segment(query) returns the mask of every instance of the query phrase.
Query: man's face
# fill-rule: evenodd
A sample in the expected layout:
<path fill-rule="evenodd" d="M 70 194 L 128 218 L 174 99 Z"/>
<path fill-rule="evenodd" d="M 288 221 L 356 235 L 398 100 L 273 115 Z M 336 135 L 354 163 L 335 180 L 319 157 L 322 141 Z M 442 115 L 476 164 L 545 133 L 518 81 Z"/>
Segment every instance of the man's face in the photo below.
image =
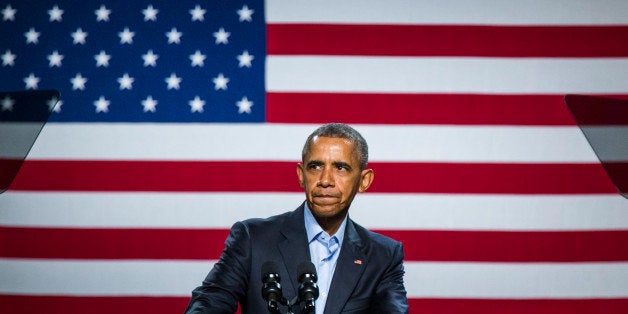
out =
<path fill-rule="evenodd" d="M 371 184 L 374 172 L 370 169 L 360 170 L 359 163 L 359 155 L 356 145 L 349 139 L 325 137 L 315 137 L 310 144 L 310 148 L 302 162 L 297 165 L 297 172 L 300 184 L 304 188 L 306 195 L 306 200 L 311 211 L 317 219 L 338 218 L 344 217 L 356 193 L 365 191 Z"/>

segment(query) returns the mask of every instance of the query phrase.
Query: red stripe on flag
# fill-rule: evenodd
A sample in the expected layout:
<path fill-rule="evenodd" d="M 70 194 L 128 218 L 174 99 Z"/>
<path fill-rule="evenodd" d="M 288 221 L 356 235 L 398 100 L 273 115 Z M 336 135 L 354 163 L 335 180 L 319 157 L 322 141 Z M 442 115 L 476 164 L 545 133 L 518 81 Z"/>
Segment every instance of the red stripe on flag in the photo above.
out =
<path fill-rule="evenodd" d="M 615 185 L 620 193 L 628 194 L 628 163 L 622 162 L 603 162 L 603 165 L 607 172 L 607 173 L 612 180 Z M 628 159 L 628 156 L 625 157 Z"/>
<path fill-rule="evenodd" d="M 378 232 L 402 242 L 407 260 L 420 261 L 468 261 L 491 262 L 582 262 L 605 261 L 628 261 L 628 252 L 625 248 L 628 238 L 628 230 L 614 231 L 459 231 L 379 230 Z"/>
<path fill-rule="evenodd" d="M 354 55 L 377 56 L 477 56 L 500 57 L 623 57 L 628 56 L 628 43 L 623 39 L 628 38 L 628 26 L 490 26 L 468 25 L 362 25 L 328 24 L 268 24 L 267 29 L 267 50 L 270 55 Z"/>
<path fill-rule="evenodd" d="M 375 171 L 376 177 L 370 190 L 376 192 L 415 193 L 474 193 L 481 194 L 485 193 L 526 194 L 579 194 L 616 193 L 616 189 L 604 171 L 601 164 L 557 164 L 477 163 L 373 163 L 372 167 Z"/>
<path fill-rule="evenodd" d="M 207 162 L 185 161 L 100 161 L 93 160 L 85 161 L 53 160 L 27 160 L 10 188 L 16 190 L 85 191 L 239 191 L 257 191 L 261 192 L 282 191 L 299 191 L 299 185 L 296 176 L 296 162 Z"/>
<path fill-rule="evenodd" d="M 217 259 L 222 252 L 229 231 L 224 229 L 100 229 L 92 228 L 88 229 L 52 228 L 20 228 L 0 227 L 0 256 L 7 257 L 62 259 L 199 259 L 205 260 Z"/>
<path fill-rule="evenodd" d="M 628 299 L 624 298 L 592 299 L 458 299 L 436 298 L 409 298 L 410 313 L 469 314 L 473 313 L 544 314 L 623 314 L 628 306 Z M 32 313 L 41 313 L 44 308 L 46 313 L 52 314 L 81 313 L 99 314 L 154 313 L 182 313 L 189 302 L 189 297 L 174 297 L 162 296 L 156 297 L 104 296 L 100 297 L 80 296 L 48 296 L 26 295 L 5 295 L 0 295 L 0 308 L 9 313 L 21 314 Z"/>
<path fill-rule="evenodd" d="M 236 162 L 156 161 L 112 161 L 26 160 L 10 189 L 18 190 L 77 191 L 171 191 L 294 192 L 301 191 L 295 174 L 296 162 L 254 162 L 240 161 Z M 617 192 L 600 164 L 567 164 L 463 163 L 372 163 L 368 165 L 375 170 L 376 178 L 370 191 L 386 193 L 496 193 L 519 194 L 609 194 Z"/>
<path fill-rule="evenodd" d="M 581 126 L 628 126 L 628 100 L 624 97 L 608 96 L 600 97 L 598 96 L 594 97 L 582 95 L 566 95 L 565 100 L 569 107 L 577 122 Z"/>
<path fill-rule="evenodd" d="M 575 125 L 575 121 L 569 112 L 564 102 L 564 95 L 492 95 L 470 94 L 370 94 L 348 93 L 279 93 L 269 92 L 267 96 L 267 121 L 277 123 L 317 123 L 340 122 L 352 124 L 441 124 L 466 125 Z"/>
<path fill-rule="evenodd" d="M 625 313 L 628 306 L 628 299 L 624 298 L 594 299 L 458 299 L 436 298 L 416 298 L 414 299 L 409 299 L 410 313 L 466 314 L 487 313 L 527 314 L 531 313 L 538 314 L 597 314 L 601 313 L 614 314 L 621 314 Z"/>
<path fill-rule="evenodd" d="M 8 189 L 11 183 L 14 179 L 18 172 L 23 162 L 23 159 L 8 158 L 4 158 L 0 155 L 0 192 L 4 191 L 4 190 Z M 1 148 L 5 150 L 5 147 Z"/>
<path fill-rule="evenodd" d="M 404 243 L 405 258 L 409 261 L 469 261 L 492 262 L 582 262 L 605 261 L 628 261 L 628 251 L 624 248 L 628 240 L 628 230 L 618 231 L 565 231 L 543 232 L 477 231 L 424 231 L 418 230 L 406 231 L 384 230 L 379 232 Z M 81 259 L 152 259 L 217 260 L 222 252 L 229 230 L 200 229 L 196 230 L 178 229 L 83 229 L 57 228 L 24 228 L 0 227 L 0 256 L 14 258 Z"/>
<path fill-rule="evenodd" d="M 27 295 L 6 295 L 0 295 L 0 312 L 17 314 L 36 313 L 58 314 L 79 313 L 99 314 L 150 313 L 183 313 L 188 303 L 190 298 L 186 297 L 175 297 L 161 296 L 157 297 L 141 296 L 137 297 L 133 296 L 98 297 L 84 296 L 49 296 Z"/>

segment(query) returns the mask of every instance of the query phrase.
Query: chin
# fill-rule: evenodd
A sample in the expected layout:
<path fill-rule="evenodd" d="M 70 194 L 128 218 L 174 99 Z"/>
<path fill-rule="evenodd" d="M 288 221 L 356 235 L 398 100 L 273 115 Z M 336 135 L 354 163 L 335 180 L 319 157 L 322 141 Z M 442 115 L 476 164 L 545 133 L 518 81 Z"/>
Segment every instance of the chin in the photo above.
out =
<path fill-rule="evenodd" d="M 310 207 L 310 211 L 311 210 L 314 216 L 324 218 L 331 218 L 341 216 L 345 213 L 345 210 L 341 209 L 341 206 L 336 204 L 334 205 L 320 205 L 314 204 L 313 209 L 311 205 Z"/>

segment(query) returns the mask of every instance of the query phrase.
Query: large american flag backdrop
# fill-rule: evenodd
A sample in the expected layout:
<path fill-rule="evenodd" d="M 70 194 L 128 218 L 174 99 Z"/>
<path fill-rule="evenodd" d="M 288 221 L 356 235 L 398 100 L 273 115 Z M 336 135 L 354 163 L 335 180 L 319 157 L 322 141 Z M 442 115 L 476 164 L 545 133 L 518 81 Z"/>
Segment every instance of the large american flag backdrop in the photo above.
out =
<path fill-rule="evenodd" d="M 628 1 L 388 1 L 112 1 L 0 1 L 0 6 L 0 86 L 2 90 L 59 89 L 62 97 L 11 188 L 0 196 L 0 313 L 182 313 L 190 295 L 220 255 L 229 227 L 237 220 L 271 215 L 296 208 L 303 199 L 294 171 L 304 139 L 319 124 L 335 121 L 353 124 L 369 141 L 375 178 L 372 189 L 356 198 L 350 214 L 358 223 L 404 242 L 406 283 L 412 313 L 626 313 L 628 307 L 628 203 L 617 192 L 563 102 L 565 93 L 628 96 Z M 9 111 L 20 105 L 2 98 L 0 110 Z"/>

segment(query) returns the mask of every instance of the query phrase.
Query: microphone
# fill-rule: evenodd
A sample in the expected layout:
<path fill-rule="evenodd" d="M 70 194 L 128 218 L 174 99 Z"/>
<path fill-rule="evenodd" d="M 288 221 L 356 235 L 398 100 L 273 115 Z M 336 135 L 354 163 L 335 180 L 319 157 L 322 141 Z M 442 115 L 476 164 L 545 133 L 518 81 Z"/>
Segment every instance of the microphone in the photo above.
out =
<path fill-rule="evenodd" d="M 283 297 L 280 283 L 279 268 L 276 262 L 272 261 L 267 261 L 262 265 L 261 272 L 262 280 L 263 284 L 262 289 L 262 295 L 267 304 L 268 309 L 270 313 L 279 313 L 279 302 L 282 302 Z"/>
<path fill-rule="evenodd" d="M 304 261 L 297 267 L 298 273 L 298 279 L 300 283 L 299 292 L 299 299 L 305 302 L 305 306 L 302 313 L 313 313 L 315 309 L 315 301 L 319 295 L 319 290 L 317 284 L 316 285 L 317 279 L 316 269 L 313 263 L 308 261 Z"/>

